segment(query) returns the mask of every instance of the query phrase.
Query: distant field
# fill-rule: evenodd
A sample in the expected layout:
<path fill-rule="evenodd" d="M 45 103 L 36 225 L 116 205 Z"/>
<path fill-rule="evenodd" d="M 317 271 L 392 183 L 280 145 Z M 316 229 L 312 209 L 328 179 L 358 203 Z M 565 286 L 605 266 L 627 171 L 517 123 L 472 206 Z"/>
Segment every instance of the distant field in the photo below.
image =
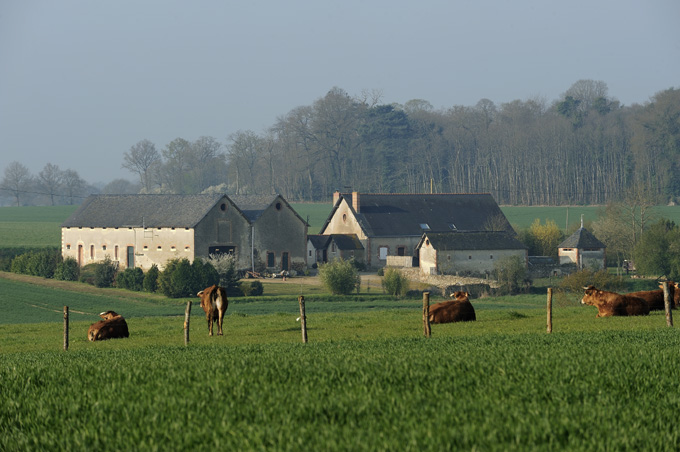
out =
<path fill-rule="evenodd" d="M 79 206 L 47 206 L 45 207 L 0 207 L 0 247 L 29 247 L 60 246 L 61 235 L 60 226 Z M 600 206 L 539 207 L 502 206 L 501 208 L 513 227 L 520 229 L 528 228 L 537 218 L 544 224 L 548 220 L 552 220 L 564 231 L 579 225 L 582 214 L 585 222 L 596 221 L 604 208 Z M 332 208 L 331 203 L 290 203 L 303 220 L 307 221 L 310 225 L 308 232 L 313 235 L 320 231 Z M 654 209 L 655 218 L 667 218 L 680 225 L 680 206 L 659 206 Z"/>

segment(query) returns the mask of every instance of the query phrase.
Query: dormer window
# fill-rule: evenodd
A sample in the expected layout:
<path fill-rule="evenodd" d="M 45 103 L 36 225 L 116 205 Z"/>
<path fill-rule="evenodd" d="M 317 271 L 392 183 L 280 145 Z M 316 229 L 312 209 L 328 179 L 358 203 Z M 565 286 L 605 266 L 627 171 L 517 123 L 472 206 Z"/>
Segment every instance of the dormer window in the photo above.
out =
<path fill-rule="evenodd" d="M 421 223 L 420 226 L 421 230 L 430 230 L 430 228 L 428 224 L 426 223 Z"/>
<path fill-rule="evenodd" d="M 449 223 L 448 225 L 451 230 L 457 230 L 457 228 L 455 224 L 453 223 Z"/>

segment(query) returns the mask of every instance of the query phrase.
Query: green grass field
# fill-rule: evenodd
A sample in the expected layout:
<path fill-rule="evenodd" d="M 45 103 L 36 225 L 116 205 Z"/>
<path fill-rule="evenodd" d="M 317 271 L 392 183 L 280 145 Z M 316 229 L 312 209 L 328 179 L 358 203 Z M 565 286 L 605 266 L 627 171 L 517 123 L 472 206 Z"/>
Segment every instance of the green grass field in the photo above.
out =
<path fill-rule="evenodd" d="M 186 299 L 170 300 L 161 296 L 67 283 L 45 288 L 51 281 L 26 276 L 18 281 L 0 277 L 0 399 L 0 450 L 193 450 L 211 447 L 223 450 L 653 450 L 678 450 L 680 435 L 675 425 L 680 399 L 675 395 L 680 377 L 680 336 L 659 311 L 645 317 L 596 319 L 596 309 L 577 305 L 577 295 L 554 297 L 554 333 L 546 334 L 545 294 L 485 298 L 474 300 L 478 321 L 459 324 L 432 325 L 433 337 L 422 337 L 421 299 L 396 300 L 382 295 L 363 293 L 342 299 L 317 293 L 306 299 L 309 344 L 302 344 L 297 297 L 289 285 L 266 283 L 264 297 L 232 299 L 225 320 L 225 337 L 208 337 L 204 315 L 193 299 L 189 345 L 185 347 L 183 328 Z M 105 308 L 117 310 L 127 317 L 131 338 L 92 343 L 86 340 L 87 328 Z M 63 304 L 71 311 L 69 351 L 63 351 Z M 298 285 L 303 294 L 312 292 L 312 286 Z"/>

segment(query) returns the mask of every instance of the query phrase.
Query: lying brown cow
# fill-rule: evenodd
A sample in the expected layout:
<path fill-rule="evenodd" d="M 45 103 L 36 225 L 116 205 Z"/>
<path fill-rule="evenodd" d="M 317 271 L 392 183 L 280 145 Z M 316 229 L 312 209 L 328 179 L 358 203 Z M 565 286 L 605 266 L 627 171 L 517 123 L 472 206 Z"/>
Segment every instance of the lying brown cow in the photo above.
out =
<path fill-rule="evenodd" d="M 116 338 L 125 338 L 129 337 L 129 333 L 127 324 L 124 318 L 120 315 L 113 311 L 106 311 L 99 314 L 99 316 L 103 319 L 91 325 L 88 331 L 88 341 L 95 341 Z"/>
<path fill-rule="evenodd" d="M 632 292 L 625 295 L 632 296 L 644 299 L 649 304 L 650 311 L 661 310 L 665 310 L 664 295 L 663 290 L 663 284 L 659 285 L 660 289 L 656 290 Z M 677 307 L 680 302 L 680 290 L 677 290 L 677 284 L 669 280 L 668 285 L 669 294 L 671 302 L 671 307 Z"/>
<path fill-rule="evenodd" d="M 475 321 L 476 317 L 475 310 L 469 300 L 469 293 L 459 291 L 454 293 L 454 300 L 437 303 L 430 308 L 429 317 L 430 322 L 435 324 L 468 321 Z"/>
<path fill-rule="evenodd" d="M 228 306 L 228 301 L 225 289 L 216 285 L 213 285 L 197 293 L 197 296 L 201 298 L 200 304 L 206 314 L 206 318 L 208 323 L 209 336 L 213 336 L 213 321 L 217 321 L 218 325 L 218 335 L 223 335 L 223 319 Z"/>
<path fill-rule="evenodd" d="M 585 293 L 580 303 L 597 307 L 598 313 L 596 317 L 615 316 L 625 316 L 648 315 L 650 311 L 648 303 L 643 299 L 635 296 L 623 295 L 612 292 L 599 290 L 593 286 L 584 287 Z"/>

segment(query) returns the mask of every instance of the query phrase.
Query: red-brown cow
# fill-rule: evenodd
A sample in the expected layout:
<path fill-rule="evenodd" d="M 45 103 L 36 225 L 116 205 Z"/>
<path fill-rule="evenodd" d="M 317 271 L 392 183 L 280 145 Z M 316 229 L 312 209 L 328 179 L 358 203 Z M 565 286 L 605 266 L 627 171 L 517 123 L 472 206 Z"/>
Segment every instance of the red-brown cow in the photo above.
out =
<path fill-rule="evenodd" d="M 475 310 L 469 300 L 469 293 L 459 291 L 454 293 L 454 300 L 447 301 L 434 304 L 430 309 L 429 318 L 430 322 L 435 324 L 468 321 L 475 321 L 476 317 Z"/>
<path fill-rule="evenodd" d="M 642 298 L 605 291 L 599 290 L 593 286 L 584 287 L 585 293 L 580 303 L 597 307 L 598 313 L 596 317 L 615 316 L 625 316 L 648 315 L 650 310 L 647 302 Z"/>
<path fill-rule="evenodd" d="M 201 298 L 201 306 L 206 314 L 206 318 L 208 323 L 209 336 L 213 336 L 213 323 L 215 320 L 218 324 L 218 335 L 223 335 L 223 319 L 228 306 L 228 301 L 225 289 L 216 285 L 213 285 L 197 293 L 197 296 Z"/>
<path fill-rule="evenodd" d="M 644 299 L 649 304 L 650 311 L 661 310 L 665 310 L 663 287 L 661 283 L 658 290 L 642 291 L 627 293 L 626 296 L 632 296 Z M 677 307 L 680 300 L 680 290 L 677 290 L 677 284 L 669 280 L 668 285 L 669 294 L 671 302 L 671 307 L 673 308 Z"/>
<path fill-rule="evenodd" d="M 124 318 L 120 315 L 113 311 L 106 311 L 99 314 L 99 316 L 103 319 L 91 325 L 88 331 L 88 341 L 95 341 L 116 338 L 125 338 L 129 337 L 129 332 L 127 324 Z"/>

